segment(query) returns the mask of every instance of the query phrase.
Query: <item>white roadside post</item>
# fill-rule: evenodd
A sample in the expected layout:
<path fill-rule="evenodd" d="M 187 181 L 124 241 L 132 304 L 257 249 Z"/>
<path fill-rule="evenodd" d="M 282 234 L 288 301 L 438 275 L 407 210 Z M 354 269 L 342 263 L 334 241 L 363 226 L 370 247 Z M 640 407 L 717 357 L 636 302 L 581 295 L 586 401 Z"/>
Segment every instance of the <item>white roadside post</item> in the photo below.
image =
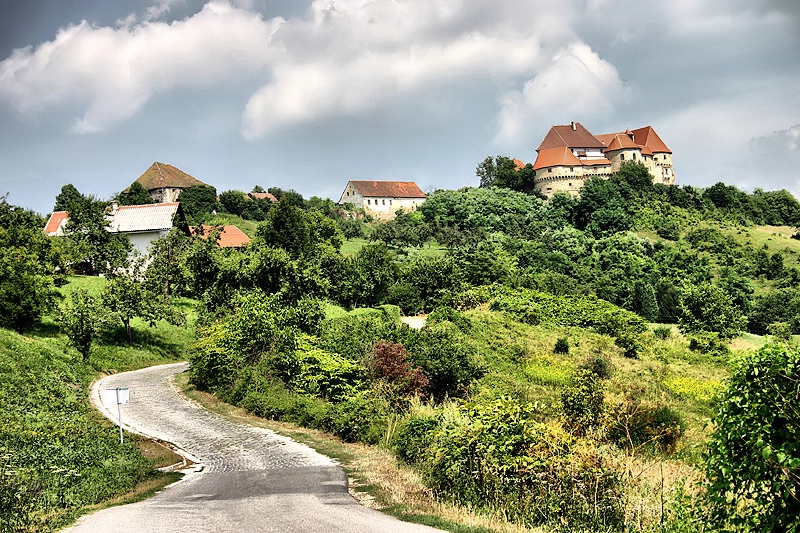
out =
<path fill-rule="evenodd" d="M 123 444 L 123 431 L 121 417 L 121 404 L 128 404 L 130 399 L 130 389 L 127 387 L 117 387 L 115 388 L 109 388 L 104 390 L 105 395 L 104 399 L 104 403 L 108 403 L 115 402 L 117 406 L 118 416 L 118 421 L 120 436 L 120 444 Z"/>

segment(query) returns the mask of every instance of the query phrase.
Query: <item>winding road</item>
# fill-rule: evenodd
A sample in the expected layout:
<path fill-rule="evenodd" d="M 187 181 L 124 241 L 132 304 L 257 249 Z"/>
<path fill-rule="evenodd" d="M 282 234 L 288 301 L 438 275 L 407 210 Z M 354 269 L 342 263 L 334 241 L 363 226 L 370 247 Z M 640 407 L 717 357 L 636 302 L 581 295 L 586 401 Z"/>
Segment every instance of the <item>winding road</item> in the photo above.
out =
<path fill-rule="evenodd" d="M 117 404 L 104 404 L 99 391 L 110 388 L 130 387 L 130 404 L 120 405 L 123 425 L 128 430 L 172 443 L 195 464 L 183 479 L 145 501 L 102 510 L 82 518 L 67 531 L 73 533 L 192 532 L 232 532 L 236 531 L 333 533 L 338 532 L 433 532 L 432 528 L 403 522 L 360 505 L 347 491 L 347 477 L 340 466 L 306 446 L 268 430 L 234 422 L 208 411 L 179 392 L 173 381 L 173 376 L 188 369 L 188 363 L 177 363 L 109 376 L 95 383 L 91 400 L 103 414 L 117 422 Z"/>

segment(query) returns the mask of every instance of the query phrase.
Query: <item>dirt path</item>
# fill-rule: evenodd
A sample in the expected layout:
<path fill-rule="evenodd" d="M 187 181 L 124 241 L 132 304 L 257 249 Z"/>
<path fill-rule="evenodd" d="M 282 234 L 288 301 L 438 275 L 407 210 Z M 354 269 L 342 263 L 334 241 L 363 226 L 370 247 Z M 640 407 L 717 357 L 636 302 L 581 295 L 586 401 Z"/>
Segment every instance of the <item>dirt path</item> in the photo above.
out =
<path fill-rule="evenodd" d="M 143 502 L 103 510 L 83 518 L 68 531 L 76 533 L 95 532 L 220 532 L 245 531 L 306 532 L 420 532 L 437 530 L 402 522 L 359 505 L 347 492 L 347 479 L 342 469 L 330 459 L 301 444 L 267 430 L 230 421 L 205 409 L 181 394 L 173 383 L 173 376 L 188 369 L 188 363 L 178 363 L 110 376 L 95 384 L 91 399 L 103 414 L 116 421 L 116 405 L 103 405 L 100 390 L 117 387 L 130 387 L 130 403 L 121 407 L 123 424 L 129 430 L 172 443 L 195 464 L 181 481 Z"/>

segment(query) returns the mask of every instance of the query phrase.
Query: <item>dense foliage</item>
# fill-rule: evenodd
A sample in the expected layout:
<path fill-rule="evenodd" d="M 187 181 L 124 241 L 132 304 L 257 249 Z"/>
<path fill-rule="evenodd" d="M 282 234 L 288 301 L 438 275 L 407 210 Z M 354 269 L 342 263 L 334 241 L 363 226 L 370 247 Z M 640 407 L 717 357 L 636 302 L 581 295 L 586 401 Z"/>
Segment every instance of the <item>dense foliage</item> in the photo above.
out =
<path fill-rule="evenodd" d="M 221 225 L 219 214 L 246 224 L 253 242 L 242 250 L 219 248 L 213 239 L 201 240 L 178 228 L 153 246 L 146 272 L 137 272 L 127 263 L 125 243 L 110 239 L 104 225 L 105 204 L 65 186 L 56 202 L 71 211 L 67 237 L 50 239 L 33 230 L 43 220 L 5 205 L 0 233 L 3 303 L 17 319 L 2 325 L 23 329 L 35 325 L 47 308 L 60 252 L 112 278 L 98 294 L 72 291 L 57 322 L 86 363 L 93 346 L 109 337 L 106 316 L 126 330 L 114 339 L 121 345 L 136 340 L 135 326 L 172 316 L 171 296 L 188 296 L 202 303 L 192 356 L 192 383 L 261 416 L 323 429 L 346 440 L 390 445 L 401 459 L 417 467 L 435 496 L 527 525 L 567 531 L 622 531 L 644 523 L 668 527 L 662 476 L 660 511 L 645 518 L 632 509 L 633 465 L 680 451 L 693 460 L 684 439 L 702 439 L 698 420 L 708 418 L 731 352 L 729 341 L 745 330 L 789 341 L 800 330 L 799 247 L 786 237 L 787 228 L 759 229 L 758 224 L 800 225 L 800 205 L 787 191 L 746 193 L 720 183 L 706 189 L 653 185 L 644 167 L 631 162 L 608 180 L 589 179 L 578 198 L 559 194 L 546 201 L 532 193 L 532 169 L 502 156 L 486 159 L 478 168 L 482 187 L 433 192 L 417 211 L 399 214 L 392 222 L 375 223 L 358 210 L 275 188 L 276 204 L 233 189 L 217 196 L 213 188 L 188 188 L 180 198 L 190 220 Z M 713 442 L 719 451 L 709 454 L 707 496 L 694 513 L 734 527 L 787 528 L 798 496 L 791 438 L 797 413 L 790 406 L 793 363 L 771 348 L 758 355 L 783 369 L 734 378 L 725 397 Z M 765 391 L 771 395 L 769 428 L 751 421 Z M 399 316 L 430 312 L 426 325 L 416 330 L 400 323 Z M 682 374 L 695 361 L 702 361 L 713 376 Z M 731 497 L 748 513 L 731 512 Z M 759 498 L 771 489 L 783 499 Z"/>
<path fill-rule="evenodd" d="M 722 395 L 715 430 L 709 441 L 707 466 L 710 521 L 720 531 L 797 531 L 800 527 L 800 386 L 800 348 L 783 345 L 770 345 L 737 361 L 728 390 Z"/>
<path fill-rule="evenodd" d="M 44 223 L 43 219 L 34 213 L 8 204 L 4 196 L 0 201 L 0 326 L 23 331 L 34 325 L 48 309 L 54 305 L 55 300 L 54 283 L 57 279 L 56 274 L 60 267 L 61 260 L 60 255 L 51 242 L 41 231 Z"/>

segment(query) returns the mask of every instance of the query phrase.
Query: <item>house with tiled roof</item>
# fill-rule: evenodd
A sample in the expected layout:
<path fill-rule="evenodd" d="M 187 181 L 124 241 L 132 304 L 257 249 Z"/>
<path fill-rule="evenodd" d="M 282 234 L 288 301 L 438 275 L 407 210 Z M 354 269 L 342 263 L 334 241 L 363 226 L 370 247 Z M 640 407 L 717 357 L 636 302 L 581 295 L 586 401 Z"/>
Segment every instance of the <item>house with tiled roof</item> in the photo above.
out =
<path fill-rule="evenodd" d="M 278 201 L 276 197 L 272 194 L 268 192 L 250 192 L 249 195 L 252 198 L 258 200 L 268 200 L 273 203 L 277 203 Z"/>
<path fill-rule="evenodd" d="M 348 203 L 364 210 L 365 214 L 380 220 L 389 220 L 394 218 L 397 211 L 401 209 L 406 212 L 415 210 L 425 201 L 426 196 L 415 182 L 360 180 L 350 180 L 347 184 L 338 202 L 341 205 Z"/>
<path fill-rule="evenodd" d="M 672 163 L 672 153 L 651 126 L 615 133 L 594 135 L 578 122 L 573 122 L 568 125 L 558 125 L 551 127 L 537 150 L 537 157 L 533 166 L 535 187 L 548 198 L 559 191 L 577 195 L 586 180 L 595 177 L 607 178 L 617 171 L 624 161 L 634 161 L 642 163 L 650 173 L 655 183 L 675 184 L 675 176 Z"/>
<path fill-rule="evenodd" d="M 197 179 L 172 165 L 158 162 L 155 162 L 135 181 L 140 183 L 150 194 L 154 201 L 158 203 L 168 203 L 177 201 L 181 191 L 184 189 L 199 186 L 210 186 L 205 183 Z"/>
<path fill-rule="evenodd" d="M 56 211 L 51 214 L 45 226 L 44 231 L 45 234 L 51 236 L 60 236 L 64 235 L 64 228 L 68 220 L 68 211 Z"/>
<path fill-rule="evenodd" d="M 178 202 L 125 206 L 119 206 L 113 202 L 106 216 L 109 222 L 108 231 L 112 233 L 124 234 L 128 236 L 134 248 L 141 254 L 146 254 L 150 245 L 156 240 L 164 236 L 172 229 L 180 208 Z M 49 235 L 63 235 L 65 226 L 69 218 L 69 212 L 59 211 L 52 214 L 45 225 L 44 232 Z"/>
<path fill-rule="evenodd" d="M 219 232 L 216 239 L 217 246 L 221 248 L 241 248 L 251 243 L 251 239 L 235 225 L 227 225 L 222 227 L 218 227 L 207 225 L 202 225 L 198 227 L 194 226 L 190 226 L 190 233 L 199 237 L 204 240 L 208 239 L 210 235 L 212 235 L 217 228 Z"/>

